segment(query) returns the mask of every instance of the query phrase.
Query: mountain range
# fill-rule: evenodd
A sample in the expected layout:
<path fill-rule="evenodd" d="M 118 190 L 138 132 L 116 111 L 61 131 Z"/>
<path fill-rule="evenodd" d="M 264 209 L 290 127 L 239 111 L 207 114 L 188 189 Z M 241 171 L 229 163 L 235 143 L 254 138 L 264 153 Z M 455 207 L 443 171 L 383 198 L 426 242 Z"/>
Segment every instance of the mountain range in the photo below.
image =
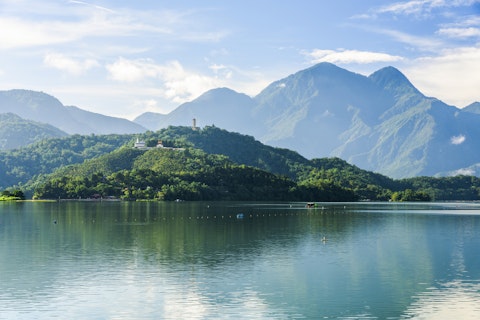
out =
<path fill-rule="evenodd" d="M 252 135 L 265 144 L 295 150 L 307 158 L 338 157 L 367 170 L 378 172 L 394 178 L 399 178 L 426 175 L 478 174 L 477 167 L 480 162 L 480 150 L 474 146 L 480 135 L 480 124 L 479 103 L 475 103 L 464 109 L 450 106 L 435 98 L 424 96 L 398 69 L 387 67 L 377 71 L 368 77 L 348 71 L 330 63 L 321 63 L 272 83 L 256 96 L 252 98 L 225 88 L 211 90 L 193 101 L 183 104 L 167 115 L 158 115 L 154 126 L 144 121 L 146 117 L 142 115 L 133 120 L 153 130 L 172 125 L 187 125 L 190 118 L 195 118 L 200 125 L 216 125 L 226 129 Z M 155 118 L 155 114 L 148 114 L 149 119 Z"/>
<path fill-rule="evenodd" d="M 131 121 L 125 119 L 102 115 L 97 113 L 91 112 L 72 106 L 65 106 L 56 98 L 43 92 L 15 89 L 16 90 L 0 91 L 0 113 L 12 113 L 17 115 L 24 119 L 51 125 L 69 134 L 104 134 L 137 133 L 144 132 L 146 129 L 140 125 Z"/>
<path fill-rule="evenodd" d="M 339 157 L 363 169 L 381 173 L 393 178 L 461 174 L 480 175 L 480 150 L 475 145 L 480 135 L 480 103 L 476 102 L 463 109 L 448 105 L 435 98 L 425 96 L 398 70 L 392 67 L 383 68 L 368 76 L 357 74 L 329 63 L 321 63 L 271 83 L 254 98 L 227 88 L 219 88 L 208 91 L 196 99 L 181 105 L 168 114 L 150 113 L 142 114 L 132 122 L 124 119 L 109 117 L 72 107 L 63 106 L 57 99 L 44 93 L 22 90 L 0 91 L 0 113 L 12 112 L 25 119 L 50 124 L 70 134 L 139 133 L 148 129 L 153 131 L 173 125 L 190 126 L 194 118 L 198 126 L 212 125 L 231 131 L 249 135 L 268 145 L 294 150 L 306 158 Z"/>

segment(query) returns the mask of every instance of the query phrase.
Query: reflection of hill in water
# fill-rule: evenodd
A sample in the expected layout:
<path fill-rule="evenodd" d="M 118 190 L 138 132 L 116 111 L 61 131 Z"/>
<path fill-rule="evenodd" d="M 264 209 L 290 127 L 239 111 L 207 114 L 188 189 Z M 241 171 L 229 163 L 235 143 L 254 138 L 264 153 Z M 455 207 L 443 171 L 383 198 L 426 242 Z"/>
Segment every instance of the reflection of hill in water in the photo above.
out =
<path fill-rule="evenodd" d="M 253 254 L 263 246 L 294 246 L 306 236 L 315 237 L 320 241 L 322 236 L 334 237 L 341 241 L 342 235 L 348 233 L 344 230 L 350 228 L 357 223 L 369 223 L 369 220 L 356 221 L 359 217 L 343 209 L 343 205 L 312 209 L 305 209 L 304 204 L 287 204 L 249 205 L 230 203 L 130 203 L 126 202 L 116 203 L 102 203 L 71 202 L 49 204 L 49 213 L 44 215 L 35 215 L 35 221 L 45 226 L 55 220 L 59 221 L 54 230 L 66 241 L 72 241 L 80 244 L 82 248 L 97 247 L 125 249 L 134 249 L 146 256 L 180 262 L 190 259 L 196 255 L 214 254 L 218 251 L 226 251 L 233 255 L 241 251 L 246 256 Z M 237 213 L 244 213 L 244 219 L 237 219 Z"/>
<path fill-rule="evenodd" d="M 450 283 L 463 278 L 480 279 L 478 249 L 480 216 L 464 214 L 454 215 L 457 209 L 445 210 L 445 206 L 392 204 L 324 204 L 325 208 L 306 209 L 303 204 L 281 204 L 189 203 L 66 202 L 62 203 L 26 203 L 4 207 L 0 219 L 0 236 L 11 246 L 0 245 L 0 257 L 13 256 L 10 252 L 24 252 L 11 260 L 3 260 L 0 266 L 4 286 L 15 289 L 8 294 L 41 292 L 69 278 L 88 279 L 93 267 L 101 275 L 119 280 L 128 275 L 143 278 L 160 277 L 175 289 L 180 288 L 213 301 L 223 294 L 225 300 L 233 299 L 235 294 L 250 292 L 272 306 L 282 307 L 286 301 L 298 307 L 302 316 L 315 318 L 317 314 L 338 318 L 338 310 L 345 310 L 345 315 L 384 318 L 415 313 L 419 305 L 430 299 L 427 293 L 438 283 Z M 12 272 L 28 275 L 32 285 L 22 288 L 21 283 L 8 277 Z M 236 214 L 242 212 L 245 219 L 237 219 Z M 441 295 L 444 289 L 440 288 L 433 293 Z M 322 243 L 323 235 L 329 239 Z"/>

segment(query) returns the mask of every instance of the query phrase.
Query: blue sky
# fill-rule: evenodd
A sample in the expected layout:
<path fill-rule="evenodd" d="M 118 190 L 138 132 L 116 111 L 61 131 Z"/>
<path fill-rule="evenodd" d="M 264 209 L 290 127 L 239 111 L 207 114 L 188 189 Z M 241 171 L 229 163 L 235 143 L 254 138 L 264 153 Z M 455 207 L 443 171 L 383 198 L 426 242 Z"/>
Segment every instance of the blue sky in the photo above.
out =
<path fill-rule="evenodd" d="M 0 0 L 0 90 L 18 88 L 42 91 L 53 95 L 66 105 L 74 105 L 87 110 L 131 119 L 147 111 L 166 113 L 182 103 L 194 99 L 207 90 L 218 87 L 226 87 L 254 96 L 270 83 L 322 61 L 332 62 L 343 68 L 366 75 L 388 65 L 398 68 L 426 95 L 436 97 L 449 104 L 462 107 L 480 99 L 480 0 L 413 0 L 409 1 L 351 0 L 324 1 L 320 0 L 166 1 L 150 1 L 4 0 Z"/>

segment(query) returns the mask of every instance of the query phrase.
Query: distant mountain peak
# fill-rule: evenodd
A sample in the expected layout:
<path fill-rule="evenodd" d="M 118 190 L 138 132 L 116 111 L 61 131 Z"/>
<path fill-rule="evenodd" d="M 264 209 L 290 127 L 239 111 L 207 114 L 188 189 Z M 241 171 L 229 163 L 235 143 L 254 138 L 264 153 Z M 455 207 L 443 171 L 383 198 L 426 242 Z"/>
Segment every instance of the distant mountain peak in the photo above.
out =
<path fill-rule="evenodd" d="M 227 87 L 217 87 L 219 88 L 214 88 L 209 90 L 206 92 L 205 93 L 223 93 L 227 93 L 238 94 L 238 92 L 234 90 Z"/>
<path fill-rule="evenodd" d="M 55 97 L 45 93 L 36 91 L 20 89 L 14 89 L 6 91 L 0 91 L 0 113 L 5 113 L 9 112 L 14 113 L 24 119 L 42 123 L 47 123 L 70 134 L 78 133 L 81 134 L 87 134 L 94 133 L 98 134 L 117 133 L 131 133 L 144 132 L 146 129 L 137 124 L 127 120 L 113 117 L 105 116 L 97 113 L 86 111 L 76 107 L 66 107 Z"/>
<path fill-rule="evenodd" d="M 215 88 L 207 91 L 197 98 L 197 100 L 205 100 L 213 98 L 221 98 L 219 97 L 228 98 L 241 95 L 247 96 L 245 94 L 241 93 L 226 87 L 218 87 L 220 88 Z"/>
<path fill-rule="evenodd" d="M 303 75 L 307 74 L 320 75 L 330 77 L 346 77 L 344 76 L 355 74 L 355 73 L 340 67 L 332 63 L 326 62 L 321 62 L 317 64 L 316 64 L 309 68 L 303 70 L 296 73 L 296 75 Z"/>
<path fill-rule="evenodd" d="M 18 100 L 25 101 L 30 100 L 30 102 L 44 103 L 47 102 L 56 106 L 62 106 L 62 103 L 55 97 L 51 95 L 41 91 L 37 91 L 22 89 L 11 89 L 13 90 L 3 91 L 6 96 L 14 98 Z"/>
<path fill-rule="evenodd" d="M 320 62 L 305 70 L 343 70 L 345 70 L 340 67 L 332 63 L 328 62 Z"/>
<path fill-rule="evenodd" d="M 408 93 L 415 94 L 422 94 L 415 87 L 407 78 L 404 74 L 394 67 L 390 66 L 381 69 L 375 72 L 368 77 L 379 86 L 391 92 L 396 95 Z"/>
<path fill-rule="evenodd" d="M 0 113 L 0 122 L 3 121 L 9 120 L 10 121 L 17 121 L 22 120 L 24 119 L 14 113 L 8 112 L 6 113 Z"/>
<path fill-rule="evenodd" d="M 476 113 L 480 114 L 480 102 L 475 102 L 471 104 L 462 109 L 462 110 L 467 112 Z"/>

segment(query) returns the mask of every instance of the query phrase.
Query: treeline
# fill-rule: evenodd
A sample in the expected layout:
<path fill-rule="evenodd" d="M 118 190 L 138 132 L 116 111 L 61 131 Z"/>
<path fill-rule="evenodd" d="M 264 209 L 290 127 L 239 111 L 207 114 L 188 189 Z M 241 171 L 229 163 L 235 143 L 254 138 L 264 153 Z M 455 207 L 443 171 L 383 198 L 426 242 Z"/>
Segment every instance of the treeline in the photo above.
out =
<path fill-rule="evenodd" d="M 33 144 L 25 148 L 0 153 L 0 188 L 20 189 L 29 197 L 58 199 L 63 198 L 72 199 L 98 197 L 113 197 L 125 199 L 241 200 L 342 201 L 366 200 L 381 201 L 413 201 L 480 200 L 480 181 L 478 177 L 462 176 L 441 178 L 423 177 L 397 180 L 356 167 L 339 158 L 306 159 L 294 151 L 264 145 L 250 136 L 233 133 L 212 126 L 197 130 L 186 127 L 171 127 L 154 132 L 149 131 L 142 135 L 72 136 L 60 139 L 52 139 Z M 133 149 L 135 138 L 143 139 L 149 147 L 155 147 L 160 139 L 166 148 L 153 148 L 149 150 Z"/>
<path fill-rule="evenodd" d="M 200 150 L 192 149 L 187 149 L 183 151 L 169 150 L 153 150 L 145 151 L 132 162 L 128 155 L 136 154 L 125 149 L 116 156 L 124 156 L 124 165 L 131 168 L 108 173 L 100 172 L 90 173 L 86 176 L 77 174 L 80 172 L 90 172 L 89 168 L 70 168 L 70 172 L 54 177 L 35 189 L 34 198 L 39 199 L 55 199 L 104 198 L 113 197 L 128 200 L 148 199 L 153 200 L 235 200 L 308 201 L 312 199 L 319 201 L 352 201 L 356 200 L 353 192 L 337 185 L 328 183 L 308 184 L 297 184 L 288 177 L 276 175 L 250 166 L 234 164 L 224 156 L 218 155 L 209 155 Z"/>
<path fill-rule="evenodd" d="M 398 190 L 412 190 L 418 193 L 420 192 L 429 196 L 430 200 L 435 201 L 453 201 L 480 200 L 480 178 L 473 176 L 458 175 L 460 176 L 446 177 L 420 177 L 398 180 Z"/>
<path fill-rule="evenodd" d="M 19 200 L 25 200 L 25 196 L 22 190 L 4 190 L 0 192 L 0 201 Z"/>
<path fill-rule="evenodd" d="M 10 113 L 0 113 L 0 150 L 6 150 L 16 148 L 23 146 L 42 140 L 54 137 L 63 137 L 68 135 L 59 129 L 47 124 L 39 123 L 32 121 L 23 119 L 17 115 Z"/>
<path fill-rule="evenodd" d="M 73 135 L 62 138 L 54 138 L 40 141 L 22 148 L 5 151 L 0 151 L 0 188 L 8 188 L 15 187 L 20 188 L 30 180 L 39 175 L 49 174 L 61 167 L 73 164 L 81 163 L 85 161 L 113 151 L 133 139 L 132 135 Z"/>

